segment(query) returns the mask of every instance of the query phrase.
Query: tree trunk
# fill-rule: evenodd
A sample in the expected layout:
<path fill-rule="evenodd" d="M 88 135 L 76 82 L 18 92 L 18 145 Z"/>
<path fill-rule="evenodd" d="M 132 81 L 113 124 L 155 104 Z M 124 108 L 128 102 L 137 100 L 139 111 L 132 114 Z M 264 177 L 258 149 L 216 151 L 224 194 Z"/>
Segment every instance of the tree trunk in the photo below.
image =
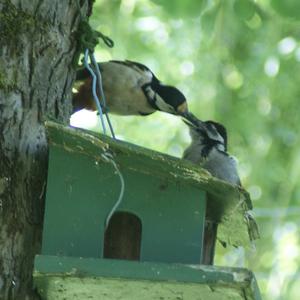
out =
<path fill-rule="evenodd" d="M 76 45 L 75 33 L 80 20 L 80 16 L 76 1 L 50 0 L 0 0 L 0 299 L 6 300 L 19 299 L 38 299 L 33 290 L 32 283 L 32 276 L 34 257 L 40 250 L 43 219 L 43 213 L 47 174 L 47 143 L 43 121 L 48 117 L 67 123 L 71 112 L 71 88 L 75 73 L 72 63 Z M 79 1 L 84 14 L 89 10 L 90 1 Z"/>

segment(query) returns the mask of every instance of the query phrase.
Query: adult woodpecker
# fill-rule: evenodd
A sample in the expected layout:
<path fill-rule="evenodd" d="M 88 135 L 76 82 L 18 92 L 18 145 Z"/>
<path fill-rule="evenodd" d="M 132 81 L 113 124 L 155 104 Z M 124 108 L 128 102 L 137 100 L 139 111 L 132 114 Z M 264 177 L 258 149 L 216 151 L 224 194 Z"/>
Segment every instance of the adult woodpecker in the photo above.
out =
<path fill-rule="evenodd" d="M 102 83 L 106 101 L 106 105 L 109 112 L 120 115 L 141 115 L 143 116 L 151 114 L 158 110 L 172 114 L 182 116 L 193 123 L 193 116 L 189 113 L 185 96 L 176 88 L 168 85 L 161 83 L 149 68 L 139 63 L 131 61 L 119 61 L 113 60 L 108 62 L 98 63 L 102 77 Z M 92 79 L 88 70 L 84 68 L 77 71 L 76 77 L 76 81 L 84 81 L 79 87 L 78 92 L 73 94 L 73 104 L 74 112 L 83 109 L 96 110 L 96 106 L 91 91 L 91 85 Z"/>

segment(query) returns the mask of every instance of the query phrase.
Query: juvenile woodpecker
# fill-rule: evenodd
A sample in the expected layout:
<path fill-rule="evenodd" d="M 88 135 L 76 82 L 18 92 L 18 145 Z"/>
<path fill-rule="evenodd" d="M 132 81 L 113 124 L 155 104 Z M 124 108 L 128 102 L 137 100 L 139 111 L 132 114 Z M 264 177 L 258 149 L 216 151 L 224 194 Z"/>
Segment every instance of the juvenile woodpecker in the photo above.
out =
<path fill-rule="evenodd" d="M 199 120 L 198 121 L 194 120 L 193 124 L 185 123 L 189 125 L 191 139 L 192 139 L 191 143 L 185 151 L 184 150 L 183 158 L 201 166 L 203 168 L 207 170 L 214 176 L 230 183 L 240 185 L 240 180 L 238 175 L 235 161 L 227 152 L 227 133 L 224 126 L 214 121 L 207 121 L 203 122 Z M 204 233 L 204 239 L 202 259 L 202 264 L 212 265 L 213 263 L 215 248 L 215 244 L 217 237 L 218 222 L 214 221 L 212 216 L 208 215 L 208 210 L 207 212 Z M 220 241 L 222 245 L 226 247 L 226 242 Z"/>
<path fill-rule="evenodd" d="M 200 165 L 203 168 L 207 170 L 214 176 L 220 179 L 235 185 L 241 186 L 241 182 L 237 170 L 237 163 L 235 159 L 227 153 L 227 133 L 224 126 L 214 121 L 208 121 L 202 122 L 194 117 L 193 124 L 191 124 L 185 121 L 185 123 L 189 125 L 192 142 L 184 152 L 183 158 Z M 207 264 L 213 264 L 214 249 L 217 236 L 217 229 L 218 223 L 214 221 L 208 221 L 212 219 L 211 216 L 206 216 L 206 219 L 204 235 L 204 245 L 202 263 Z M 252 240 L 259 238 L 259 233 L 257 225 L 249 210 L 244 214 L 244 218 L 247 224 L 250 238 Z M 226 242 L 220 241 L 222 245 L 226 247 Z"/>
<path fill-rule="evenodd" d="M 227 153 L 227 132 L 224 126 L 214 121 L 207 121 L 203 122 L 199 120 L 197 121 L 193 120 L 193 124 L 188 124 L 190 129 L 190 133 L 192 141 L 189 147 L 184 151 L 183 158 L 191 161 L 197 164 L 200 164 L 203 168 L 208 170 L 213 176 L 233 184 L 241 186 L 241 184 L 237 169 L 237 164 L 235 159 Z"/>
<path fill-rule="evenodd" d="M 108 62 L 98 63 L 101 72 L 103 88 L 109 112 L 120 115 L 148 115 L 158 110 L 190 119 L 190 115 L 185 97 L 177 88 L 162 84 L 149 68 L 139 63 L 131 61 L 117 61 L 113 60 Z M 91 110 L 96 110 L 96 106 L 92 96 L 91 87 L 92 78 L 89 71 L 84 68 L 77 71 L 76 77 L 76 81 L 84 81 L 78 88 L 78 93 L 73 93 L 73 104 L 74 112 L 84 108 Z"/>

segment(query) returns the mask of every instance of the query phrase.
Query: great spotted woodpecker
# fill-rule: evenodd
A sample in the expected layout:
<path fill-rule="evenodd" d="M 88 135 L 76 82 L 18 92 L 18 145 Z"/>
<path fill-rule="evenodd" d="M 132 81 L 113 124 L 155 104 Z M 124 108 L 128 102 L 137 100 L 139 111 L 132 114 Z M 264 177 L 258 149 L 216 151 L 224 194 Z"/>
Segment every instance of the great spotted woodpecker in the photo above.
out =
<path fill-rule="evenodd" d="M 235 159 L 227 153 L 227 132 L 224 126 L 214 121 L 201 121 L 194 117 L 192 125 L 185 121 L 185 123 L 189 125 L 191 138 L 192 139 L 191 143 L 185 151 L 184 150 L 183 158 L 201 166 L 203 168 L 207 170 L 214 176 L 222 180 L 241 187 L 241 183 L 237 169 L 237 163 Z M 215 221 L 210 221 L 211 216 L 206 216 L 205 230 L 204 235 L 204 245 L 202 261 L 203 264 L 213 264 L 213 259 L 215 246 L 215 242 L 217 237 L 217 229 L 218 223 Z M 259 233 L 257 225 L 253 217 L 248 210 L 244 215 L 245 222 L 247 223 L 249 235 L 251 240 L 259 239 Z M 224 247 L 226 246 L 226 242 L 220 241 Z"/>
<path fill-rule="evenodd" d="M 185 123 L 189 125 L 191 139 L 192 139 L 191 143 L 185 151 L 184 150 L 183 158 L 201 166 L 203 168 L 207 170 L 214 176 L 230 183 L 240 185 L 240 180 L 238 175 L 235 161 L 227 152 L 227 133 L 224 126 L 214 121 L 207 121 L 203 122 L 199 120 L 194 120 L 193 124 Z M 208 215 L 209 209 L 207 212 L 204 231 L 204 238 L 202 260 L 202 264 L 212 265 L 214 256 L 216 239 L 217 239 L 217 234 L 218 222 L 214 220 L 213 216 Z M 224 247 L 226 246 L 226 242 L 220 241 Z"/>
<path fill-rule="evenodd" d="M 158 110 L 172 114 L 182 116 L 193 123 L 193 116 L 189 113 L 185 96 L 176 88 L 171 86 L 165 85 L 161 83 L 149 68 L 139 63 L 131 61 L 119 61 L 113 60 L 108 62 L 98 63 L 102 76 L 102 80 L 103 88 L 109 112 L 120 115 L 148 115 L 153 113 Z M 89 72 L 84 68 L 77 71 L 76 81 L 84 81 L 78 88 L 78 93 L 73 93 L 73 107 L 75 112 L 84 108 L 91 110 L 96 110 L 96 106 L 93 99 L 91 89 L 91 77 Z"/>
<path fill-rule="evenodd" d="M 200 164 L 203 168 L 208 170 L 213 176 L 233 184 L 241 186 L 241 184 L 237 169 L 237 164 L 235 159 L 227 153 L 227 132 L 224 126 L 214 121 L 207 121 L 203 122 L 199 120 L 197 121 L 194 120 L 192 125 L 185 122 L 189 125 L 192 142 L 184 152 L 183 158 L 191 161 L 197 164 Z"/>

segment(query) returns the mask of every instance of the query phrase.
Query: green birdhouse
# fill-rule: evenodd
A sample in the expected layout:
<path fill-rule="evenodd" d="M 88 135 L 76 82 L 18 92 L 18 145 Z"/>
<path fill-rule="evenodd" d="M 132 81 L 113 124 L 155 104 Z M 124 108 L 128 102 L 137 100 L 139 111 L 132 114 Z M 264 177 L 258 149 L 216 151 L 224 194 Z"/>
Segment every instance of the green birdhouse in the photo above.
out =
<path fill-rule="evenodd" d="M 250 271 L 243 269 L 219 268 L 205 265 L 213 262 L 215 236 L 218 225 L 218 238 L 225 243 L 237 246 L 246 246 L 255 236 L 255 224 L 247 219 L 246 215 L 251 208 L 251 202 L 247 192 L 213 177 L 205 170 L 176 158 L 83 130 L 67 127 L 49 121 L 46 125 L 49 140 L 50 152 L 42 248 L 41 254 L 36 257 L 34 278 L 42 299 L 114 299 L 260 299 L 254 276 Z M 120 204 L 116 205 L 117 200 L 121 200 Z M 177 295 L 186 295 L 181 298 Z"/>

